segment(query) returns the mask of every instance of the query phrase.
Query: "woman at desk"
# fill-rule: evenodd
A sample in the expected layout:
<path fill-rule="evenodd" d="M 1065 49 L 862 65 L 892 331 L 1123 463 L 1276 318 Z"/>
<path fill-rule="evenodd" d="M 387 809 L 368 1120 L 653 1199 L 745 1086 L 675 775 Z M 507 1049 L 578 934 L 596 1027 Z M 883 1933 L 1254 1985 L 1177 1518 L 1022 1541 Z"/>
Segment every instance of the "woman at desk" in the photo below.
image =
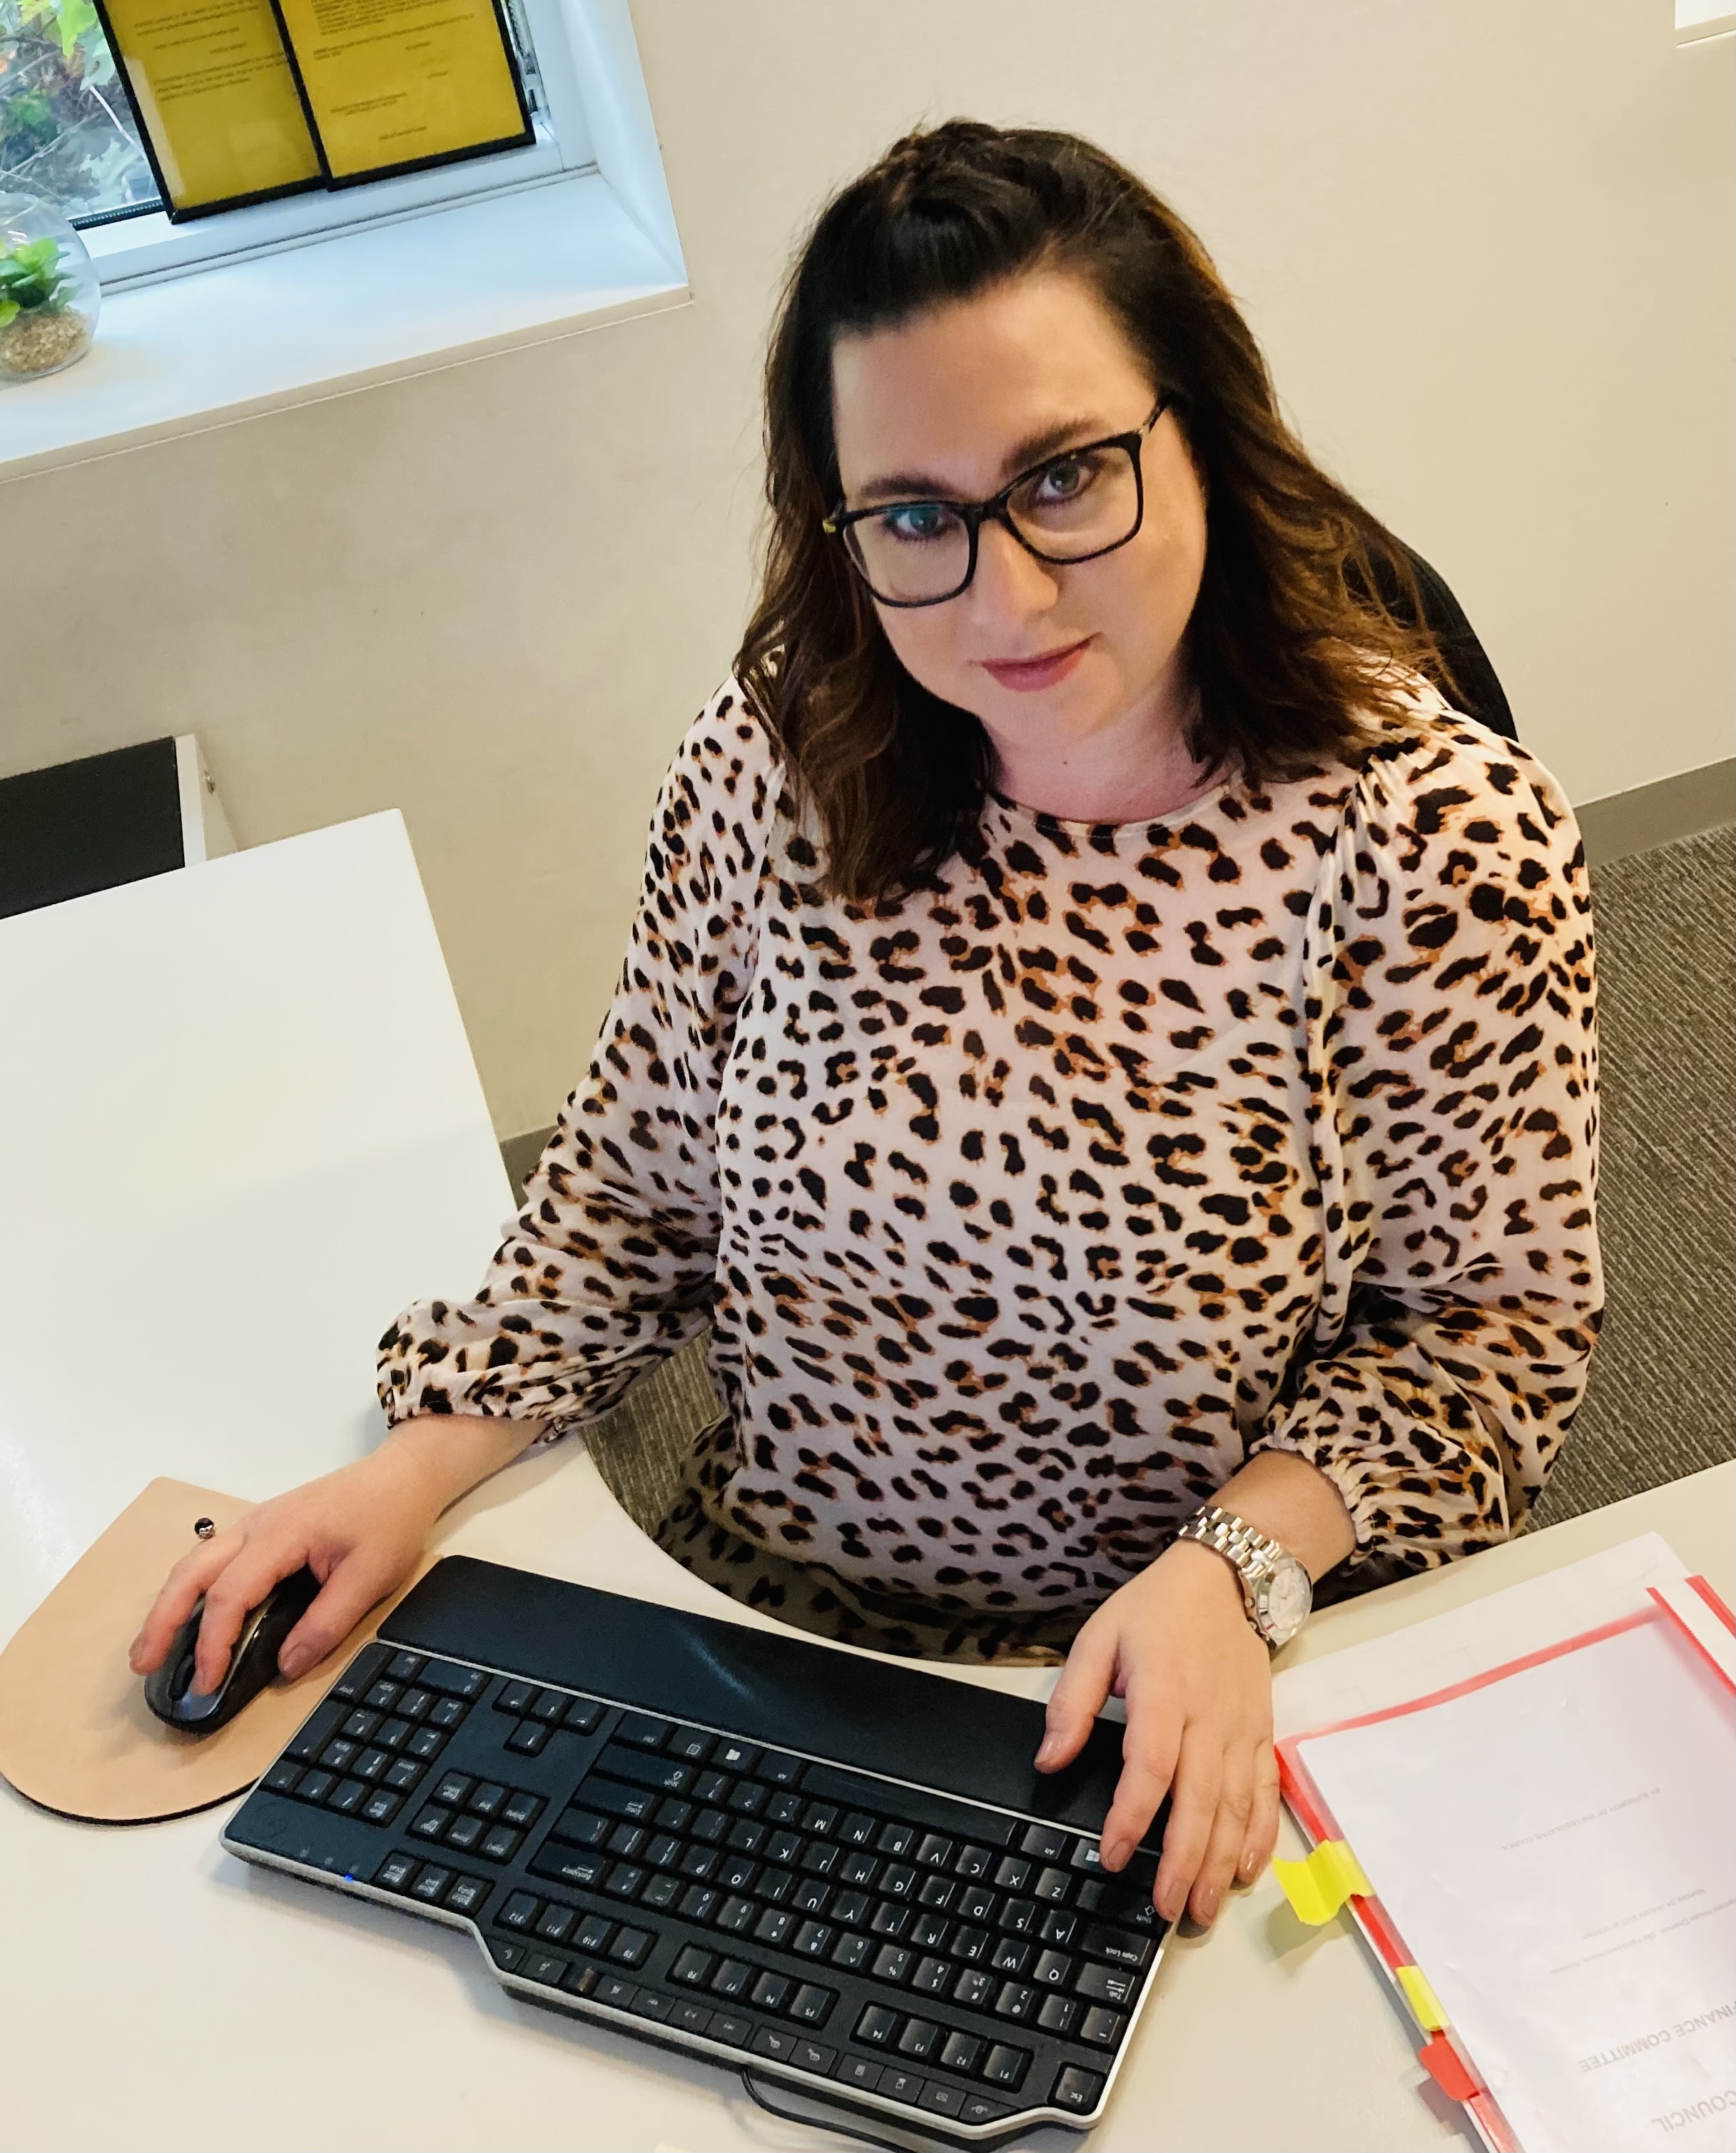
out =
<path fill-rule="evenodd" d="M 199 1682 L 216 1679 L 243 1610 L 306 1560 L 327 1583 L 283 1654 L 286 1673 L 311 1664 L 409 1570 L 441 1509 L 527 1448 L 594 1421 L 706 1321 L 724 1416 L 699 1436 L 662 1545 L 722 1590 L 833 1636 L 909 1653 L 1065 1658 L 1038 1763 L 1063 1764 L 1111 1691 L 1125 1697 L 1130 1731 L 1102 1856 L 1118 1867 L 1172 1791 L 1157 1904 L 1209 1922 L 1230 1881 L 1259 1873 L 1277 1829 L 1268 1663 L 1329 1573 L 1338 1588 L 1444 1561 L 1512 1534 L 1535 1499 L 1581 1394 L 1601 1302 L 1594 1223 L 1595 1059 L 1590 893 L 1572 815 L 1545 771 L 1456 707 L 1466 688 L 1425 628 L 1408 557 L 1290 434 L 1252 337 L 1197 240 L 1133 175 L 1072 137 L 956 123 L 904 140 L 824 211 L 792 272 L 766 373 L 770 539 L 763 590 L 732 678 L 686 734 L 662 791 L 622 981 L 595 1056 L 475 1297 L 419 1303 L 383 1339 L 380 1390 L 393 1433 L 368 1459 L 271 1502 L 179 1565 L 140 1638 L 142 1671 L 204 1591 Z"/>

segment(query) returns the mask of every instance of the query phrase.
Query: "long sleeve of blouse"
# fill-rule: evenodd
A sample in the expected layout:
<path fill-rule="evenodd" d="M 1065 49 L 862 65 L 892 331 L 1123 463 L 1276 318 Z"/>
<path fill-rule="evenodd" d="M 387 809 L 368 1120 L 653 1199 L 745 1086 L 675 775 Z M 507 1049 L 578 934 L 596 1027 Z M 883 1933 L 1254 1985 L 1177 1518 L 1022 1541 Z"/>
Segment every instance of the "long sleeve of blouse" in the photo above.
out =
<path fill-rule="evenodd" d="M 1422 1567 L 1508 1536 L 1535 1498 L 1581 1396 L 1601 1300 L 1595 1230 L 1596 1053 L 1590 894 L 1571 812 L 1542 767 L 1418 690 L 1414 723 L 1390 725 L 1362 763 L 1260 790 L 1234 779 L 1163 822 L 1068 823 L 991 796 L 978 836 L 922 890 L 876 910 L 826 896 L 813 835 L 787 797 L 774 743 L 730 687 L 690 730 L 661 792 L 624 970 L 595 1055 L 474 1298 L 418 1303 L 381 1341 L 380 1392 L 389 1417 L 452 1411 L 533 1418 L 552 1435 L 602 1416 L 646 1367 L 703 1326 L 729 1418 L 697 1448 L 690 1474 L 708 1514 L 740 1536 L 853 1580 L 962 1610 L 1087 1608 L 1138 1570 L 1256 1449 L 1294 1451 L 1332 1479 L 1372 1574 Z"/>
<path fill-rule="evenodd" d="M 1602 1303 L 1595 1214 L 1596 1131 L 1595 988 L 1590 896 L 1583 849 L 1565 801 L 1535 761 L 1509 749 L 1469 771 L 1444 745 L 1432 758 L 1374 756 L 1350 797 L 1322 862 L 1328 886 L 1312 917 L 1305 962 L 1312 1148 L 1328 1245 L 1327 1284 L 1314 1341 L 1256 1447 L 1296 1452 L 1332 1478 L 1352 1512 L 1361 1560 L 1399 1573 L 1504 1540 L 1534 1504 L 1581 1396 Z"/>
<path fill-rule="evenodd" d="M 429 1411 L 541 1419 L 552 1435 L 602 1418 L 638 1377 L 703 1326 L 711 1300 L 720 1231 L 715 1122 L 720 1081 L 736 1010 L 751 978 L 758 888 L 775 799 L 763 734 L 725 689 L 690 730 L 665 778 L 655 808 L 640 894 L 619 986 L 588 1073 L 573 1093 L 473 1300 L 426 1300 L 405 1311 L 379 1342 L 379 1394 L 389 1421 Z"/>

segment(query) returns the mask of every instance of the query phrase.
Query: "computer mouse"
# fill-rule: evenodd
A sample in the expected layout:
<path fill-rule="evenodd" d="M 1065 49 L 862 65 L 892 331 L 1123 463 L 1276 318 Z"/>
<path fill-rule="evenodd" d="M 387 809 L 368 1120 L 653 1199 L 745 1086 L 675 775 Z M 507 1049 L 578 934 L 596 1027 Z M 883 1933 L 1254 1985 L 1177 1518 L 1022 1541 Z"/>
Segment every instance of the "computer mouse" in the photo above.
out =
<path fill-rule="evenodd" d="M 206 1694 L 191 1689 L 196 1644 L 205 1604 L 202 1596 L 178 1632 L 163 1663 L 144 1680 L 145 1702 L 155 1715 L 171 1726 L 194 1734 L 209 1734 L 229 1723 L 277 1677 L 278 1652 L 287 1636 L 322 1588 L 311 1570 L 305 1566 L 283 1579 L 247 1616 L 217 1688 Z"/>

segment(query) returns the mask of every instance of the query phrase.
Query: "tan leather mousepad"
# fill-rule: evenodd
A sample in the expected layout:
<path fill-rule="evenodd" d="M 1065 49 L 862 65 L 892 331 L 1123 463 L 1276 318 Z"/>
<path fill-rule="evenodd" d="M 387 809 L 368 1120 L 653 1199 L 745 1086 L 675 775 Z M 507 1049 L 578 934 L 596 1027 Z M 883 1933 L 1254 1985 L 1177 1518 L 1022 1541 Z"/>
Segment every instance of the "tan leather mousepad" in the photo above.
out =
<path fill-rule="evenodd" d="M 119 1824 L 161 1820 L 214 1805 L 247 1789 L 282 1748 L 344 1664 L 430 1563 L 425 1555 L 400 1590 L 374 1606 L 336 1652 L 293 1684 L 274 1682 L 215 1733 L 198 1737 L 169 1728 L 152 1716 L 126 1657 L 130 1645 L 171 1567 L 196 1545 L 195 1520 L 208 1517 L 225 1530 L 255 1506 L 233 1497 L 162 1478 L 151 1482 L 59 1583 L 0 1654 L 0 1774 L 32 1802 L 78 1820 Z"/>

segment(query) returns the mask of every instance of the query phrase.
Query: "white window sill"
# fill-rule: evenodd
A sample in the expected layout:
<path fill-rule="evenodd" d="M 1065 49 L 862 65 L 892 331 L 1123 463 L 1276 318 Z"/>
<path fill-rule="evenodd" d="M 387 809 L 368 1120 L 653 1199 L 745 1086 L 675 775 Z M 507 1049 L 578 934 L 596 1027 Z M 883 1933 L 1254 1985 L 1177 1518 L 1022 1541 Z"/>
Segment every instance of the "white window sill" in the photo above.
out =
<path fill-rule="evenodd" d="M 61 374 L 0 389 L 0 481 L 212 426 L 684 303 L 688 294 L 681 263 L 645 235 L 601 174 L 593 170 L 368 226 L 107 294 L 91 353 Z"/>

